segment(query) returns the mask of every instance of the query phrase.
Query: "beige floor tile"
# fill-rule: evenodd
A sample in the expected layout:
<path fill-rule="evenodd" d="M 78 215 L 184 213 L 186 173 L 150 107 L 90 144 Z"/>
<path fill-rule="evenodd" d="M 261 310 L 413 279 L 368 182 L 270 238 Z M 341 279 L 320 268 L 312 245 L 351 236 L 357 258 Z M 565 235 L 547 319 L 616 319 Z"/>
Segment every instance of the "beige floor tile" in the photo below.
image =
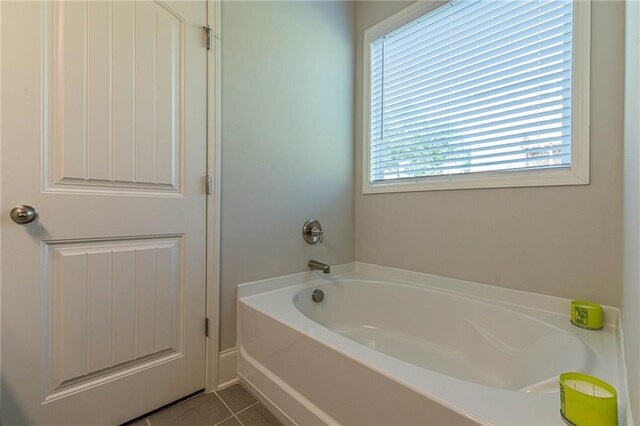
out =
<path fill-rule="evenodd" d="M 222 422 L 215 426 L 240 426 L 240 423 L 233 417 L 230 418 Z"/>
<path fill-rule="evenodd" d="M 152 415 L 149 419 L 152 426 L 211 426 L 228 418 L 231 414 L 218 397 L 213 393 L 202 394 L 166 408 Z"/>
<path fill-rule="evenodd" d="M 231 410 L 235 413 L 244 409 L 256 402 L 256 399 L 246 390 L 239 384 L 235 384 L 217 392 L 218 394 Z"/>
<path fill-rule="evenodd" d="M 282 424 L 279 421 L 260 404 L 257 404 L 240 413 L 237 416 L 242 423 L 246 426 L 271 425 L 278 426 Z"/>

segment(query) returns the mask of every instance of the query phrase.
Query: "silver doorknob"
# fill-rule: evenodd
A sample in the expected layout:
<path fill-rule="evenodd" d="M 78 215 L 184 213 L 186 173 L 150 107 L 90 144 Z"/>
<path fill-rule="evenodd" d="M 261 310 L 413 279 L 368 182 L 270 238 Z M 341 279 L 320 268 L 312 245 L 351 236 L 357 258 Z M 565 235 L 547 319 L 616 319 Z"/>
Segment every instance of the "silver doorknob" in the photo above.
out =
<path fill-rule="evenodd" d="M 26 224 L 30 223 L 34 221 L 38 218 L 38 211 L 34 207 L 27 205 L 19 205 L 11 209 L 10 216 L 13 221 L 18 224 Z"/>

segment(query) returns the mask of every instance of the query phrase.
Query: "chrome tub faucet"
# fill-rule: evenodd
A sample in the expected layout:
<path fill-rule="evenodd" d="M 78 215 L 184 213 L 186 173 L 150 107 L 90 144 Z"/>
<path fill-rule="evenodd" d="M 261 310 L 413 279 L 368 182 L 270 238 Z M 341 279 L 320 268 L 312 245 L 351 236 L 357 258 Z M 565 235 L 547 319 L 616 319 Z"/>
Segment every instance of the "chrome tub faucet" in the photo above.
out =
<path fill-rule="evenodd" d="M 332 271 L 329 265 L 315 260 L 309 260 L 308 265 L 309 269 L 311 270 L 315 270 L 322 271 L 323 274 L 328 274 Z"/>

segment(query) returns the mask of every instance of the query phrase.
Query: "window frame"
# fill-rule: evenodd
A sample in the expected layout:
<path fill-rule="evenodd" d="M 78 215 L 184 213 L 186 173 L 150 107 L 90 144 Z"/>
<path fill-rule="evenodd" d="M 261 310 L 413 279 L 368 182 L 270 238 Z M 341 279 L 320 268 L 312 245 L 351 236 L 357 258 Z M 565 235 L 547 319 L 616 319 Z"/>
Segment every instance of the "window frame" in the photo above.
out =
<path fill-rule="evenodd" d="M 571 145 L 571 166 L 567 168 L 531 170 L 482 172 L 443 176 L 431 176 L 412 179 L 405 178 L 380 182 L 370 182 L 370 148 L 371 144 L 370 123 L 371 116 L 370 105 L 370 44 L 376 40 L 436 9 L 447 4 L 452 0 L 420 0 L 376 24 L 364 31 L 363 54 L 363 128 L 362 159 L 362 194 L 443 190 L 546 186 L 589 185 L 590 145 L 590 53 L 591 0 L 573 0 L 572 60 Z"/>

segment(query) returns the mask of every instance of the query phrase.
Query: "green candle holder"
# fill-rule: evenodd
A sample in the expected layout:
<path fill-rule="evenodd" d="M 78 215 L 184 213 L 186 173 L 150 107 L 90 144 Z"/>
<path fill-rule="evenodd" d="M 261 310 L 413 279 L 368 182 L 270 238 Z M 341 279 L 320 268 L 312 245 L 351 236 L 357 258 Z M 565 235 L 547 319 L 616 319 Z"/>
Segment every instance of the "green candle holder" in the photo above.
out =
<path fill-rule="evenodd" d="M 586 374 L 574 372 L 560 374 L 560 389 L 561 407 L 560 411 L 563 418 L 569 423 L 576 426 L 617 426 L 618 422 L 617 409 L 617 393 L 614 387 L 595 377 Z"/>
<path fill-rule="evenodd" d="M 590 330 L 601 330 L 603 327 L 603 309 L 601 305 L 592 302 L 580 300 L 575 300 L 571 302 L 571 323 L 575 326 Z"/>

